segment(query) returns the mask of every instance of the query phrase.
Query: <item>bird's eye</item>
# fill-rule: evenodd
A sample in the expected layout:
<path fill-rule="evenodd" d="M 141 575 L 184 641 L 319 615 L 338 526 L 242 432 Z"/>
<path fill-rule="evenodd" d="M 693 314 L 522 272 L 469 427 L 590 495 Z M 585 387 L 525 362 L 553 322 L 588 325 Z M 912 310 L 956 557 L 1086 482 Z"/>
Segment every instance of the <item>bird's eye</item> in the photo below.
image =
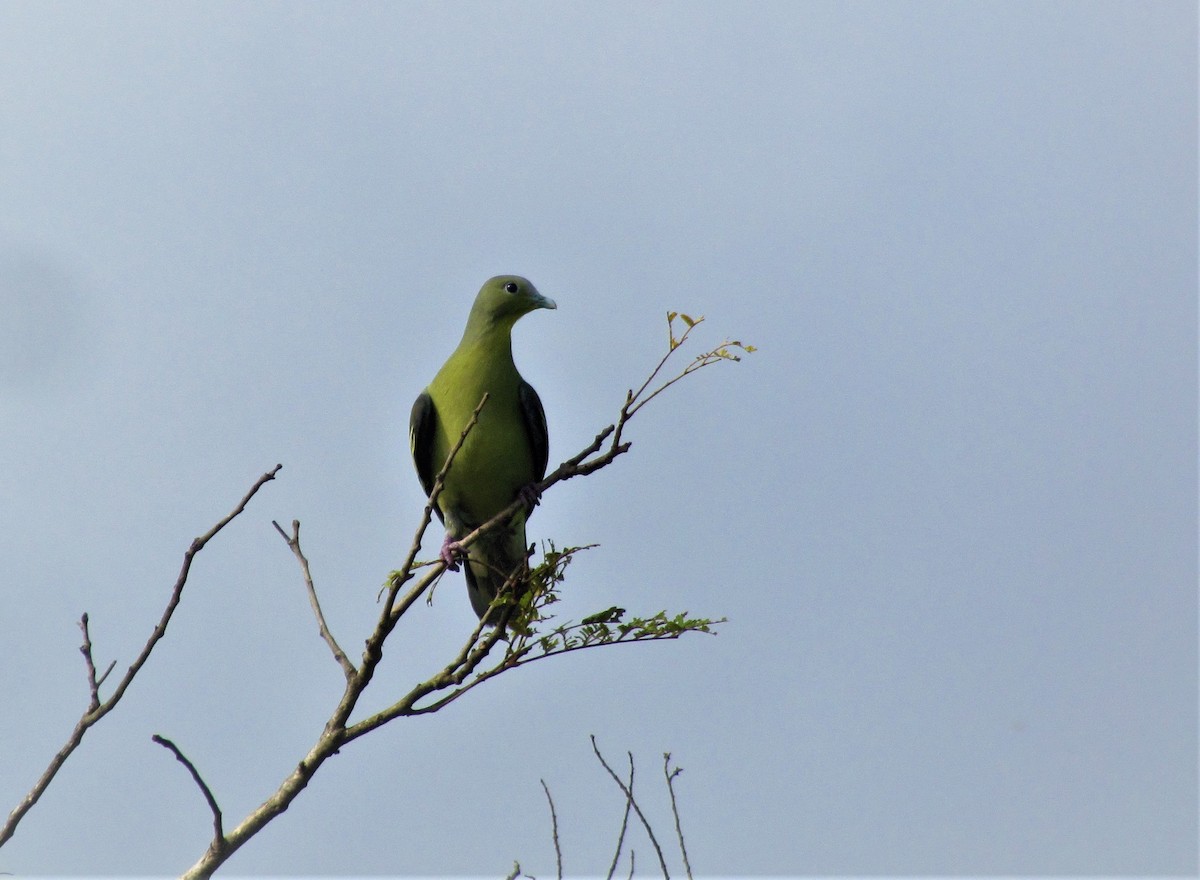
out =
<path fill-rule="evenodd" d="M 518 292 L 519 288 L 518 284 L 510 281 L 503 286 L 505 291 L 511 294 L 514 294 Z"/>

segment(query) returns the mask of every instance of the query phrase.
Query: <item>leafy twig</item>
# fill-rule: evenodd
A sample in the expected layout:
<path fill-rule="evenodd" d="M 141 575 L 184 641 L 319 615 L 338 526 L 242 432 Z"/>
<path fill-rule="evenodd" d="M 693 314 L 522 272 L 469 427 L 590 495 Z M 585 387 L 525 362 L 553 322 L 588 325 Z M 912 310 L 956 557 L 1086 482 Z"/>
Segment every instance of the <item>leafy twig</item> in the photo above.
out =
<path fill-rule="evenodd" d="M 686 376 L 702 368 L 724 360 L 737 362 L 742 358 L 729 349 L 737 349 L 747 353 L 755 352 L 757 347 L 734 340 L 727 340 L 711 350 L 696 356 L 678 375 L 662 384 L 644 399 L 640 397 L 652 383 L 667 361 L 676 350 L 684 344 L 694 328 L 704 321 L 704 317 L 693 318 L 686 314 L 670 311 L 667 314 L 669 337 L 669 349 L 659 363 L 636 393 L 630 393 L 627 405 L 637 403 L 628 410 L 629 418 L 665 390 Z M 675 337 L 674 322 L 677 316 L 687 327 L 679 338 Z"/>

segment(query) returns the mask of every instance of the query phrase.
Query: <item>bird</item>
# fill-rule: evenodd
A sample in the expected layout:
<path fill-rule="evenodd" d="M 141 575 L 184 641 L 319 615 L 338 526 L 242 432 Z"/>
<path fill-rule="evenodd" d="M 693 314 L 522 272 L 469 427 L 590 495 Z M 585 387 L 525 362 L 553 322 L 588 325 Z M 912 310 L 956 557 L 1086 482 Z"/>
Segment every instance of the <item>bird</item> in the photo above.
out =
<path fill-rule="evenodd" d="M 409 425 L 410 449 L 421 485 L 428 497 L 449 453 L 486 392 L 488 400 L 449 469 L 434 509 L 447 531 L 439 556 L 452 571 L 464 554 L 455 543 L 521 497 L 527 504 L 507 525 L 473 543 L 465 552 L 464 569 L 470 602 L 479 619 L 483 619 L 504 583 L 527 564 L 526 521 L 538 499 L 536 484 L 544 478 L 548 461 L 548 430 L 543 406 L 537 392 L 519 374 L 512 356 L 511 329 L 519 318 L 537 309 L 557 309 L 556 301 L 540 294 L 531 282 L 517 275 L 500 275 L 485 281 L 473 303 L 461 341 L 413 405 Z"/>

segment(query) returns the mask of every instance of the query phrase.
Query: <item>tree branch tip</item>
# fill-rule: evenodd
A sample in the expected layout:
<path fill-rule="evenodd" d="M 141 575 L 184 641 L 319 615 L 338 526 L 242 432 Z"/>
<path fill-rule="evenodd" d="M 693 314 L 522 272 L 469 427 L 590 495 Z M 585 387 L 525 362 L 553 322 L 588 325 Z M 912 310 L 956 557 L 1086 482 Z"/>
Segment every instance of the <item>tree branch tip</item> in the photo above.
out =
<path fill-rule="evenodd" d="M 228 844 L 223 831 L 223 819 L 221 811 L 211 790 L 195 766 L 172 741 L 158 734 L 153 734 L 151 738 L 153 742 L 171 751 L 176 759 L 186 768 L 205 799 L 213 819 L 213 848 L 218 852 L 224 851 Z"/>
<path fill-rule="evenodd" d="M 103 684 L 116 665 L 116 661 L 114 658 L 110 663 L 103 674 L 98 678 L 96 683 L 98 687 Z"/>

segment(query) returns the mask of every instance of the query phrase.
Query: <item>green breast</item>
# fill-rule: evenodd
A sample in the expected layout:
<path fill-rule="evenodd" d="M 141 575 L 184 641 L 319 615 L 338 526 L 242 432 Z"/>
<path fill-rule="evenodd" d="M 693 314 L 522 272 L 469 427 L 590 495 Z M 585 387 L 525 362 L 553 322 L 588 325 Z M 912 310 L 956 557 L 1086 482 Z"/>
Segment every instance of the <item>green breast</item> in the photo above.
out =
<path fill-rule="evenodd" d="M 514 501 L 520 488 L 534 480 L 534 462 L 518 396 L 520 378 L 506 344 L 497 352 L 495 346 L 476 344 L 456 351 L 428 386 L 437 414 L 437 431 L 435 436 L 433 461 L 440 467 L 485 392 L 490 396 L 476 424 L 456 457 L 446 480 L 439 506 L 454 519 L 477 526 Z"/>

